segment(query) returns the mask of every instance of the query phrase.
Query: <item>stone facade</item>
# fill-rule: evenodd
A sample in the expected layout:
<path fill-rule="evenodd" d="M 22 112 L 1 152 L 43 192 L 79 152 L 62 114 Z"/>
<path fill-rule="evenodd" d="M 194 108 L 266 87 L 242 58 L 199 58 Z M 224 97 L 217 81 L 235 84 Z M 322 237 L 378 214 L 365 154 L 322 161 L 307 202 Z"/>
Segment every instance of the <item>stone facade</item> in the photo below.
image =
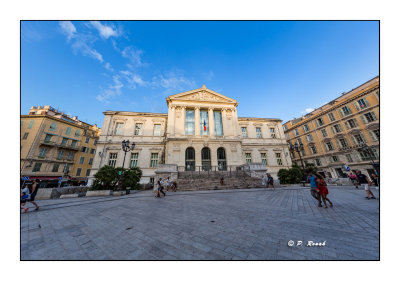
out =
<path fill-rule="evenodd" d="M 106 111 L 102 131 L 97 147 L 97 153 L 94 160 L 91 177 L 104 165 L 119 167 L 123 165 L 124 153 L 121 148 L 121 142 L 125 139 L 135 143 L 135 149 L 126 154 L 124 168 L 137 166 L 143 170 L 142 184 L 154 180 L 157 164 L 172 164 L 179 171 L 231 170 L 235 170 L 247 163 L 264 165 L 271 174 L 276 176 L 279 169 L 291 166 L 291 162 L 280 119 L 268 118 L 240 118 L 237 114 L 237 101 L 208 89 L 204 85 L 202 88 L 185 92 L 167 97 L 168 114 L 112 111 Z"/>

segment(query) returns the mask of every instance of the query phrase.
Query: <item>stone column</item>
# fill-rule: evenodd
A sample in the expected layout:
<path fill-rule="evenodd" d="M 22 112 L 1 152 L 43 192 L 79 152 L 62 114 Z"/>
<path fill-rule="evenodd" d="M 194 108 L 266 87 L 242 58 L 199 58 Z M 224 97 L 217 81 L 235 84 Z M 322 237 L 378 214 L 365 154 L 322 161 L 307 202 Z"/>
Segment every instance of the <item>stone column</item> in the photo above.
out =
<path fill-rule="evenodd" d="M 235 129 L 236 127 L 236 131 L 235 136 L 239 136 L 241 135 L 241 131 L 239 126 L 237 113 L 237 109 L 235 107 L 233 114 L 234 112 L 234 118 L 233 118 L 235 123 L 234 126 Z"/>
<path fill-rule="evenodd" d="M 232 115 L 232 120 L 233 136 L 236 137 L 237 135 L 237 122 L 238 122 L 236 118 L 236 114 L 234 110 L 235 109 L 231 109 Z"/>
<path fill-rule="evenodd" d="M 209 121 L 209 136 L 214 136 L 214 123 L 213 108 L 209 108 L 208 113 L 209 117 L 208 115 Z"/>
<path fill-rule="evenodd" d="M 200 109 L 199 107 L 195 107 L 195 136 L 200 136 Z"/>
<path fill-rule="evenodd" d="M 181 119 L 182 117 L 181 124 L 181 130 L 180 135 L 184 136 L 186 134 L 185 129 L 187 128 L 185 128 L 186 112 L 186 106 L 182 106 L 181 109 Z"/>
<path fill-rule="evenodd" d="M 226 117 L 226 108 L 222 108 L 221 110 L 222 120 L 223 134 L 225 138 L 227 136 Z"/>
<path fill-rule="evenodd" d="M 175 134 L 175 123 L 176 113 L 175 115 L 176 106 L 172 106 L 171 122 L 171 135 L 174 136 Z"/>

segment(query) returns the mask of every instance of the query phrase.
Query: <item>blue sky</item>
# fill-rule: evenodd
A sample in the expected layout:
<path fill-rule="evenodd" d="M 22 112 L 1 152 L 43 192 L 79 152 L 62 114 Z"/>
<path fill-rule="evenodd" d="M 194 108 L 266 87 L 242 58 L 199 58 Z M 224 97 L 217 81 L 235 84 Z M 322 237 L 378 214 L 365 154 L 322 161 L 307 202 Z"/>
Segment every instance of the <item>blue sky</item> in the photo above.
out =
<path fill-rule="evenodd" d="M 379 22 L 331 21 L 320 22 L 270 21 L 259 22 L 199 21 L 130 21 L 114 22 L 46 21 L 21 22 L 21 113 L 26 114 L 32 105 L 51 105 L 86 122 L 102 126 L 105 110 L 167 113 L 165 98 L 169 95 L 198 88 L 204 84 L 210 89 L 237 100 L 239 117 L 264 117 L 279 118 L 285 121 L 298 117 L 367 81 L 379 74 Z"/>

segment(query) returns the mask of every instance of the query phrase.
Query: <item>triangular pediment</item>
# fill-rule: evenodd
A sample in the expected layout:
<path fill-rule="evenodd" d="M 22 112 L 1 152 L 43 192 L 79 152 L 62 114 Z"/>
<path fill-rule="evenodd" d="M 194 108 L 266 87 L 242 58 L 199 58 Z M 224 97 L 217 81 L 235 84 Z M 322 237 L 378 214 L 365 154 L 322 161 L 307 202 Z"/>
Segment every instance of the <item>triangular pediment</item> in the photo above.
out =
<path fill-rule="evenodd" d="M 189 91 L 169 96 L 166 101 L 180 100 L 178 101 L 190 101 L 209 102 L 228 103 L 237 105 L 237 101 L 218 93 L 206 88 L 204 85 L 202 88 Z"/>

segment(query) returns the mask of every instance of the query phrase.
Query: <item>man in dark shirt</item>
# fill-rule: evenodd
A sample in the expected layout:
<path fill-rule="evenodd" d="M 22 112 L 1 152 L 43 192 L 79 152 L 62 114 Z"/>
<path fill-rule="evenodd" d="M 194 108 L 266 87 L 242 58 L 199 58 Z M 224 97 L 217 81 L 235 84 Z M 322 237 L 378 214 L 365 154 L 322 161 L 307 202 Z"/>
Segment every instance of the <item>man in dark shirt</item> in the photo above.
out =
<path fill-rule="evenodd" d="M 371 183 L 367 177 L 363 174 L 362 175 L 361 171 L 356 171 L 356 173 L 358 184 L 364 188 L 366 192 L 366 199 L 376 199 L 370 188 Z M 371 198 L 369 197 L 371 194 Z"/>

